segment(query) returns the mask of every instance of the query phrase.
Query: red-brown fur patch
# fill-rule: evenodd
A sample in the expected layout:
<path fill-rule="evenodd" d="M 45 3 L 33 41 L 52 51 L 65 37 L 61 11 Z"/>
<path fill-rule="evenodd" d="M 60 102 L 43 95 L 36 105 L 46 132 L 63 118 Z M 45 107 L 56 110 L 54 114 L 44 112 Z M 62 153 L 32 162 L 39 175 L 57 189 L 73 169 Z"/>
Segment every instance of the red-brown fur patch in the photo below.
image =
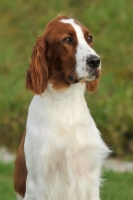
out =
<path fill-rule="evenodd" d="M 60 22 L 58 21 L 62 19 L 67 19 L 69 18 L 65 16 L 61 17 L 61 16 L 49 23 L 41 37 L 37 37 L 36 43 L 33 49 L 33 52 L 31 57 L 31 61 L 29 67 L 27 71 L 26 82 L 26 87 L 31 90 L 36 94 L 42 94 L 44 91 L 47 85 L 48 81 L 53 84 L 53 88 L 57 89 L 70 86 L 70 83 L 68 79 L 69 73 L 71 76 L 72 72 L 75 77 L 75 79 L 77 79 L 77 75 L 75 71 L 76 63 L 75 57 L 77 41 L 76 43 L 76 34 L 74 30 L 71 25 L 67 24 L 66 23 L 64 27 L 64 24 Z M 69 45 L 62 42 L 64 38 L 70 36 L 68 35 L 73 35 L 75 43 L 73 45 Z"/>
<path fill-rule="evenodd" d="M 42 94 L 47 86 L 48 82 L 48 80 L 51 84 L 52 82 L 53 88 L 58 89 L 69 87 L 71 83 L 68 78 L 68 76 L 73 76 L 75 80 L 74 83 L 78 82 L 78 78 L 76 72 L 76 61 L 75 56 L 76 52 L 77 40 L 75 31 L 71 25 L 69 24 L 64 24 L 59 21 L 62 19 L 70 19 L 66 16 L 59 16 L 48 24 L 42 36 L 41 37 L 37 37 L 36 43 L 33 49 L 33 52 L 31 57 L 31 61 L 29 67 L 27 71 L 26 82 L 26 87 L 31 90 L 36 94 Z M 95 81 L 88 82 L 86 83 L 87 87 L 88 90 L 92 92 L 93 91 L 97 88 L 98 84 L 98 80 L 93 80 Z M 61 41 L 66 37 L 67 37 L 72 35 L 73 37 L 75 42 L 71 45 L 66 44 Z M 74 22 L 81 26 L 82 29 L 84 33 L 84 36 L 86 39 L 89 33 L 88 29 L 81 24 L 77 21 Z M 92 43 L 88 45 L 92 46 Z"/>
<path fill-rule="evenodd" d="M 14 176 L 14 190 L 17 192 L 15 193 L 19 193 L 22 197 L 24 197 L 26 189 L 26 184 L 27 172 L 25 160 L 24 149 L 25 134 L 24 134 L 21 141 L 19 148 L 17 152 L 17 155 L 15 163 Z"/>
<path fill-rule="evenodd" d="M 30 65 L 28 71 L 27 69 L 26 81 L 26 85 L 27 89 L 33 90 L 32 91 L 36 94 L 42 94 L 46 87 L 47 87 L 48 77 L 48 68 L 46 60 L 46 56 L 47 46 L 44 38 L 43 36 L 41 37 L 37 37 L 36 43 L 33 49 L 33 53 L 32 53 Z"/>

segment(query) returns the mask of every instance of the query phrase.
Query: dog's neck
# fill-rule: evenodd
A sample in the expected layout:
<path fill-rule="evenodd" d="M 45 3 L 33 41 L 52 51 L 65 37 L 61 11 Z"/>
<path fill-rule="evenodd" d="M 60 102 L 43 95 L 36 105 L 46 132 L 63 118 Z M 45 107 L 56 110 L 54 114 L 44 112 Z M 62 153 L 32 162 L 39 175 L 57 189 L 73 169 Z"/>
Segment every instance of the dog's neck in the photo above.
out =
<path fill-rule="evenodd" d="M 73 100 L 77 98 L 83 97 L 84 96 L 85 88 L 85 83 L 83 82 L 78 82 L 80 83 L 71 84 L 68 88 L 56 90 L 53 88 L 51 84 L 48 84 L 47 88 L 43 94 L 42 95 L 43 98 L 47 98 L 54 102 L 56 101 L 60 102 L 59 101 L 63 102 L 61 101 L 68 101 L 73 99 Z"/>
<path fill-rule="evenodd" d="M 75 83 L 77 84 L 73 84 L 67 89 L 62 90 L 58 91 L 54 89 L 53 89 L 51 85 L 48 85 L 48 86 L 44 93 L 40 96 L 35 96 L 35 100 L 40 101 L 36 104 L 39 105 L 40 112 L 43 112 L 43 110 L 48 111 L 48 113 L 51 113 L 51 117 L 56 117 L 63 122 L 68 122 L 69 124 L 73 124 L 74 121 L 78 121 L 83 119 L 81 118 L 86 115 L 82 114 L 85 112 L 86 112 L 86 107 L 87 107 L 84 96 L 85 88 L 85 83 Z"/>

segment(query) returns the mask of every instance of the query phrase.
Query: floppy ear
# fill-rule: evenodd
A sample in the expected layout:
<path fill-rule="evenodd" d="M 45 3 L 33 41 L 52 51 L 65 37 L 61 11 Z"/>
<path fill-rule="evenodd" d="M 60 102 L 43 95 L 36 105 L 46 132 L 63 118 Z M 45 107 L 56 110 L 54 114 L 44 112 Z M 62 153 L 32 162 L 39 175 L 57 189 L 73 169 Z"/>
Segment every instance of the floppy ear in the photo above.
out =
<path fill-rule="evenodd" d="M 94 79 L 94 80 L 86 82 L 86 88 L 88 91 L 88 92 L 92 93 L 96 91 L 98 87 L 99 81 L 99 79 Z"/>
<path fill-rule="evenodd" d="M 47 85 L 48 79 L 48 67 L 46 59 L 46 42 L 43 36 L 39 37 L 37 37 L 35 46 L 34 46 L 33 50 L 29 67 L 27 71 L 26 80 L 26 88 L 31 90 L 36 94 L 42 94 L 44 91 Z"/>

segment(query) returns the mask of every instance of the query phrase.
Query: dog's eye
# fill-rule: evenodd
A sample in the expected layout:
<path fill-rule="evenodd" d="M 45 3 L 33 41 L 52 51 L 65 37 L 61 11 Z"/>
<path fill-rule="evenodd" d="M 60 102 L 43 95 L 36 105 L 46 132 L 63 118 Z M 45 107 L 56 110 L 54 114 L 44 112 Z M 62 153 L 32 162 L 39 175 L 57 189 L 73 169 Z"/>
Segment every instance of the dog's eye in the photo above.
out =
<path fill-rule="evenodd" d="M 88 43 L 92 43 L 93 39 L 91 35 L 90 34 L 87 38 Z"/>
<path fill-rule="evenodd" d="M 72 44 L 73 42 L 73 41 L 72 37 L 67 37 L 63 39 L 63 42 L 68 44 Z"/>

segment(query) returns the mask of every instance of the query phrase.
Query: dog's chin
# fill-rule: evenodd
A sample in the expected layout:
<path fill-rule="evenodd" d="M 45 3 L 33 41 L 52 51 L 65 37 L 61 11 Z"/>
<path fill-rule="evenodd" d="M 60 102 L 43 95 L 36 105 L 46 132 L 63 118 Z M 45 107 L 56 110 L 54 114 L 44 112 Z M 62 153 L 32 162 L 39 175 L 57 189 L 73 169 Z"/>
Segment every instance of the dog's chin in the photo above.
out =
<path fill-rule="evenodd" d="M 91 77 L 87 77 L 86 81 L 91 81 L 97 78 L 95 77 L 97 76 L 89 76 Z"/>
<path fill-rule="evenodd" d="M 84 77 L 80 79 L 81 83 L 83 81 L 89 81 L 87 82 L 97 79 L 96 75 L 89 75 L 91 76 Z"/>

